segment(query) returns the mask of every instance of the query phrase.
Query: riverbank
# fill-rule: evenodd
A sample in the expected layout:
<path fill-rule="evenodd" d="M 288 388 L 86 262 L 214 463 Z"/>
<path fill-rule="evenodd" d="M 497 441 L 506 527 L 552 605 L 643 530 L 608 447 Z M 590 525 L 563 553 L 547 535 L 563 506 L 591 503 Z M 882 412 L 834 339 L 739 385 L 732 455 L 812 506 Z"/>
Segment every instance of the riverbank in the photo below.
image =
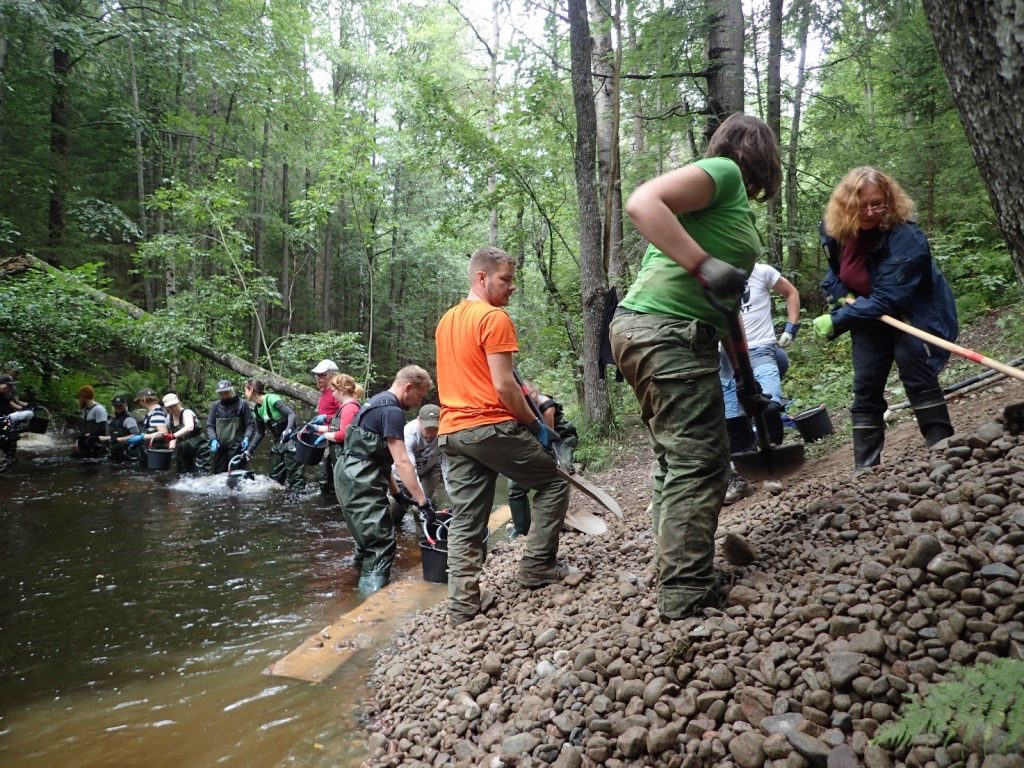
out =
<path fill-rule="evenodd" d="M 1024 441 L 993 421 L 1006 403 L 1023 399 L 1019 386 L 991 388 L 950 406 L 958 433 L 942 451 L 926 452 L 911 419 L 890 428 L 883 467 L 853 482 L 848 444 L 809 461 L 805 471 L 776 498 L 759 493 L 723 511 L 719 534 L 738 533 L 755 549 L 755 559 L 746 567 L 731 566 L 719 554 L 715 563 L 730 579 L 729 608 L 708 618 L 659 623 L 652 540 L 647 514 L 651 456 L 639 434 L 625 446 L 616 467 L 595 478 L 619 499 L 627 518 L 601 538 L 565 533 L 560 557 L 582 571 L 582 580 L 527 593 L 514 578 L 521 544 L 501 544 L 487 562 L 484 587 L 494 595 L 482 616 L 458 628 L 448 627 L 443 604 L 410 619 L 378 661 L 374 675 L 377 712 L 371 724 L 369 765 L 607 765 L 724 766 L 790 768 L 809 766 L 1019 766 L 1020 757 L 982 760 L 979 744 L 919 738 L 910 749 L 886 750 L 869 743 L 880 726 L 898 716 L 904 696 L 945 677 L 953 666 L 1024 654 Z"/>

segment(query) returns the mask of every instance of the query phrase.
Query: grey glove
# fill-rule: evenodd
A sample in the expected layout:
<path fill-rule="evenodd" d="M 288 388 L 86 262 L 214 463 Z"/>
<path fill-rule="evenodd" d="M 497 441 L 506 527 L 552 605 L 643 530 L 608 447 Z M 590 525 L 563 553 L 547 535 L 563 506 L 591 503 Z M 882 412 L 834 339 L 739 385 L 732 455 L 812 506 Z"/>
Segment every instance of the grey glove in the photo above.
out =
<path fill-rule="evenodd" d="M 699 264 L 693 274 L 703 286 L 719 296 L 739 296 L 743 291 L 748 277 L 747 273 L 713 256 L 710 256 Z"/>

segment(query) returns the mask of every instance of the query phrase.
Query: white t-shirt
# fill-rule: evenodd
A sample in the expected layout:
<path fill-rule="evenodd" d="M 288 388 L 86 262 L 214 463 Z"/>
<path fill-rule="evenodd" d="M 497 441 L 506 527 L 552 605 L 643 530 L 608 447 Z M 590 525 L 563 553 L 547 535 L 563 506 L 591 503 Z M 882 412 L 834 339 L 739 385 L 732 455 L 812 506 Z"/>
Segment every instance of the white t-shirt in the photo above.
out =
<path fill-rule="evenodd" d="M 83 409 L 82 414 L 87 426 L 91 423 L 101 424 L 108 422 L 108 415 L 106 410 L 102 404 L 96 403 L 92 407 Z"/>
<path fill-rule="evenodd" d="M 781 273 L 769 264 L 757 263 L 753 268 L 746 284 L 741 305 L 741 316 L 749 347 L 774 345 L 776 341 L 772 312 L 771 291 L 781 277 Z"/>
<path fill-rule="evenodd" d="M 438 439 L 427 441 L 419 429 L 419 419 L 414 419 L 405 425 L 404 432 L 404 438 L 406 449 L 410 460 L 419 476 L 425 474 L 441 461 L 441 456 Z"/>

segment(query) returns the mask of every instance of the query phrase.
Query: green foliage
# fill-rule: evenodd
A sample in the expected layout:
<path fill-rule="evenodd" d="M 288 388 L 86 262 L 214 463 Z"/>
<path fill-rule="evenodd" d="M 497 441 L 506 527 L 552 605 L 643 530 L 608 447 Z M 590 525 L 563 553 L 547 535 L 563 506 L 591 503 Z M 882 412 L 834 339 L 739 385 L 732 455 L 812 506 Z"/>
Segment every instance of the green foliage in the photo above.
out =
<path fill-rule="evenodd" d="M 988 743 L 997 728 L 1007 732 L 999 751 L 1019 751 L 1024 743 L 1024 660 L 1003 658 L 968 668 L 958 665 L 953 668 L 954 679 L 931 686 L 925 695 L 911 697 L 900 720 L 881 729 L 875 739 L 879 744 L 887 746 L 909 746 L 917 735 L 932 734 L 942 737 L 946 743 L 979 735 L 982 743 Z"/>
<path fill-rule="evenodd" d="M 806 322 L 806 329 L 787 350 L 791 363 L 783 384 L 783 392 L 792 400 L 787 412 L 794 414 L 823 403 L 833 412 L 842 407 L 848 407 L 851 399 L 853 370 L 849 334 L 845 334 L 832 342 L 818 342 Z"/>
<path fill-rule="evenodd" d="M 311 375 L 309 371 L 322 359 L 331 359 L 338 365 L 339 371 L 351 375 L 358 381 L 372 381 L 377 373 L 369 365 L 366 347 L 361 341 L 358 333 L 323 332 L 312 334 L 296 334 L 280 339 L 273 349 L 273 357 L 278 373 L 294 381 L 308 381 Z M 395 373 L 382 372 L 386 375 Z"/>
<path fill-rule="evenodd" d="M 954 230 L 931 237 L 933 258 L 955 289 L 958 313 L 961 323 L 967 323 L 994 307 L 999 307 L 1019 299 L 1013 265 L 1003 241 L 989 223 L 961 222 Z"/>

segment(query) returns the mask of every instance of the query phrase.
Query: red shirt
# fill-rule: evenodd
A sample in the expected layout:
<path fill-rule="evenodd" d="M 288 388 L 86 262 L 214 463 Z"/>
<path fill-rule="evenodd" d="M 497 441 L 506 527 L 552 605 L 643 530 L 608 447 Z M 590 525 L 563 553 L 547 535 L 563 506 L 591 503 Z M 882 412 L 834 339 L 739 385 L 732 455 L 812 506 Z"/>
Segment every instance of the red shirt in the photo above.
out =
<path fill-rule="evenodd" d="M 859 296 L 868 296 L 871 292 L 871 279 L 867 264 L 867 255 L 877 241 L 878 235 L 877 230 L 860 231 L 857 237 L 845 244 L 840 256 L 839 277 L 841 282 Z"/>
<path fill-rule="evenodd" d="M 333 418 L 341 408 L 329 387 L 322 392 L 318 403 L 317 410 L 318 415 L 326 416 L 329 419 Z"/>

